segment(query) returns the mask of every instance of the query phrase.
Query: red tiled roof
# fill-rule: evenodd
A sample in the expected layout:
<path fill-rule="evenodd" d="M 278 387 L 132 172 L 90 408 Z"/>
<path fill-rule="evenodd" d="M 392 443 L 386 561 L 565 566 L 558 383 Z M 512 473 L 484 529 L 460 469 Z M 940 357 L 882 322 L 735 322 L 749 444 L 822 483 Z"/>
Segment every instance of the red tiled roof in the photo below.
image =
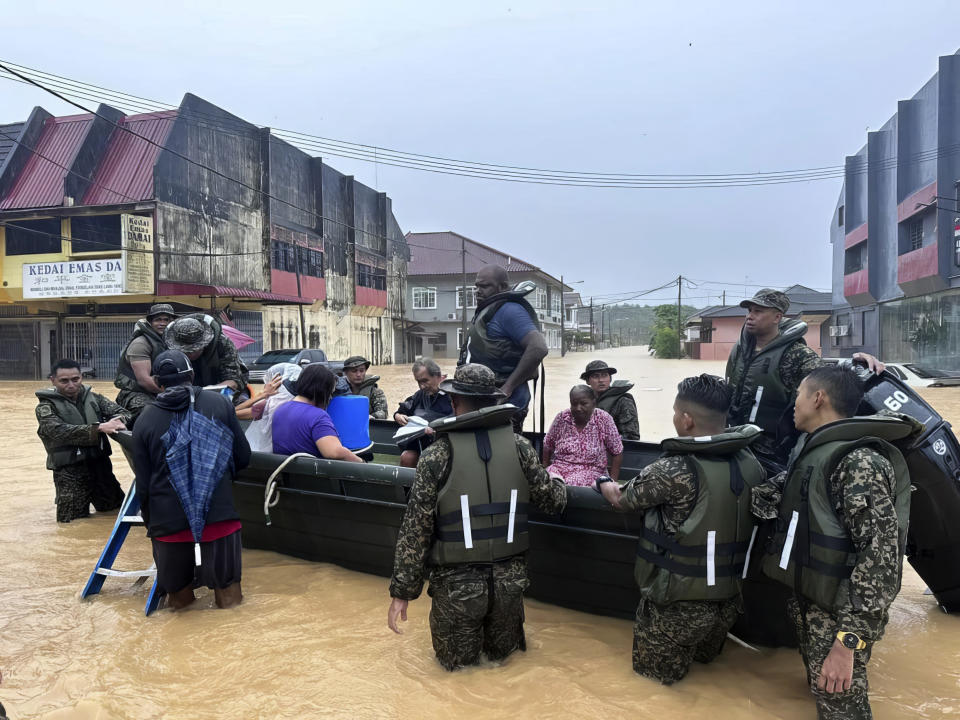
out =
<path fill-rule="evenodd" d="M 312 304 L 312 299 L 243 288 L 235 288 L 202 284 L 159 281 L 157 289 L 157 295 L 175 296 L 180 295 L 209 295 L 235 297 L 246 297 L 285 303 Z"/>
<path fill-rule="evenodd" d="M 101 163 L 83 200 L 83 205 L 97 205 L 146 200 L 153 197 L 153 169 L 162 146 L 165 142 L 177 115 L 176 110 L 128 116 L 120 122 L 120 127 L 114 129 Z M 142 138 L 148 138 L 158 145 L 153 144 Z"/>
<path fill-rule="evenodd" d="M 432 275 L 461 274 L 463 270 L 463 262 L 461 252 L 461 242 L 466 248 L 466 272 L 472 275 L 485 265 L 492 264 L 503 266 L 509 272 L 532 272 L 540 269 L 521 260 L 453 232 L 447 231 L 432 233 L 407 233 L 405 237 L 410 250 L 411 258 L 408 264 L 408 275 Z"/>
<path fill-rule="evenodd" d="M 46 121 L 44 130 L 31 155 L 8 195 L 0 201 L 0 209 L 11 209 L 60 206 L 63 202 L 64 186 L 63 181 L 73 161 L 77 151 L 84 139 L 94 116 L 85 114 L 71 116 L 50 118 Z"/>

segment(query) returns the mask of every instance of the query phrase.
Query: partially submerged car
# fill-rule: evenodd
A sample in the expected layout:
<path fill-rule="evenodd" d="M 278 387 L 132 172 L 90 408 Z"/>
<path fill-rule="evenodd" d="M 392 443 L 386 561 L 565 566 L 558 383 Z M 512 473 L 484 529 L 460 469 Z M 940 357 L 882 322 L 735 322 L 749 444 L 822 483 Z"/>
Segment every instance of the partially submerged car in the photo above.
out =
<path fill-rule="evenodd" d="M 269 368 L 278 363 L 292 363 L 304 366 L 317 362 L 324 363 L 334 374 L 341 374 L 343 369 L 343 361 L 329 361 L 324 351 L 319 349 L 298 348 L 294 349 L 285 349 L 268 351 L 259 357 L 254 363 L 249 366 L 249 382 L 264 383 L 264 375 Z"/>

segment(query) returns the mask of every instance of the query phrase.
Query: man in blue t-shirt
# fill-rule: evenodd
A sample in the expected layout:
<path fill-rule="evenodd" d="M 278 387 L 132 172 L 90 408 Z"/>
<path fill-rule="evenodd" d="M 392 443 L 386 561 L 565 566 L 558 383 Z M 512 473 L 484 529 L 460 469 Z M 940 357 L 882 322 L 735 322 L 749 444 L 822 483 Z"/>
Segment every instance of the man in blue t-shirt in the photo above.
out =
<path fill-rule="evenodd" d="M 517 406 L 518 410 L 513 419 L 515 430 L 521 431 L 530 398 L 528 381 L 536 378 L 538 366 L 548 352 L 545 340 L 539 329 L 536 313 L 520 293 L 510 293 L 511 287 L 507 271 L 499 265 L 487 265 L 478 272 L 475 281 L 477 292 L 478 306 L 460 356 L 458 366 L 468 363 L 478 363 L 493 369 L 501 390 L 507 397 L 506 401 Z"/>

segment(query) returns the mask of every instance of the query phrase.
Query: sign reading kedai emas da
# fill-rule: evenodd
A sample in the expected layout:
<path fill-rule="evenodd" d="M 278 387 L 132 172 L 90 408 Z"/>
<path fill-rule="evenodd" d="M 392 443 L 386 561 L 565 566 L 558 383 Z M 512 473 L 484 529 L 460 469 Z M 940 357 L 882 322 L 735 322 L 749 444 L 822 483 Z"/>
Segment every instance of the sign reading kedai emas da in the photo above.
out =
<path fill-rule="evenodd" d="M 22 268 L 23 274 L 23 298 L 50 298 L 119 295 L 123 293 L 123 266 L 120 257 L 90 260 L 24 264 Z"/>

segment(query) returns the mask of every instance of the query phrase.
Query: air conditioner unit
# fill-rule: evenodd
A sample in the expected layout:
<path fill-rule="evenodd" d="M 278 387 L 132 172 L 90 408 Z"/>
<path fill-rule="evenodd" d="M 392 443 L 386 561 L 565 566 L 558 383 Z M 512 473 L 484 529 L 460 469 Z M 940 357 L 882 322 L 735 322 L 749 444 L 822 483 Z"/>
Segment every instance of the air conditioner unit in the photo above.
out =
<path fill-rule="evenodd" d="M 849 336 L 850 332 L 850 325 L 846 324 L 844 325 L 836 325 L 830 326 L 829 331 L 830 337 L 842 337 Z"/>
<path fill-rule="evenodd" d="M 455 313 L 448 313 L 447 318 L 449 320 L 456 320 L 460 319 L 458 313 L 453 312 Z"/>

